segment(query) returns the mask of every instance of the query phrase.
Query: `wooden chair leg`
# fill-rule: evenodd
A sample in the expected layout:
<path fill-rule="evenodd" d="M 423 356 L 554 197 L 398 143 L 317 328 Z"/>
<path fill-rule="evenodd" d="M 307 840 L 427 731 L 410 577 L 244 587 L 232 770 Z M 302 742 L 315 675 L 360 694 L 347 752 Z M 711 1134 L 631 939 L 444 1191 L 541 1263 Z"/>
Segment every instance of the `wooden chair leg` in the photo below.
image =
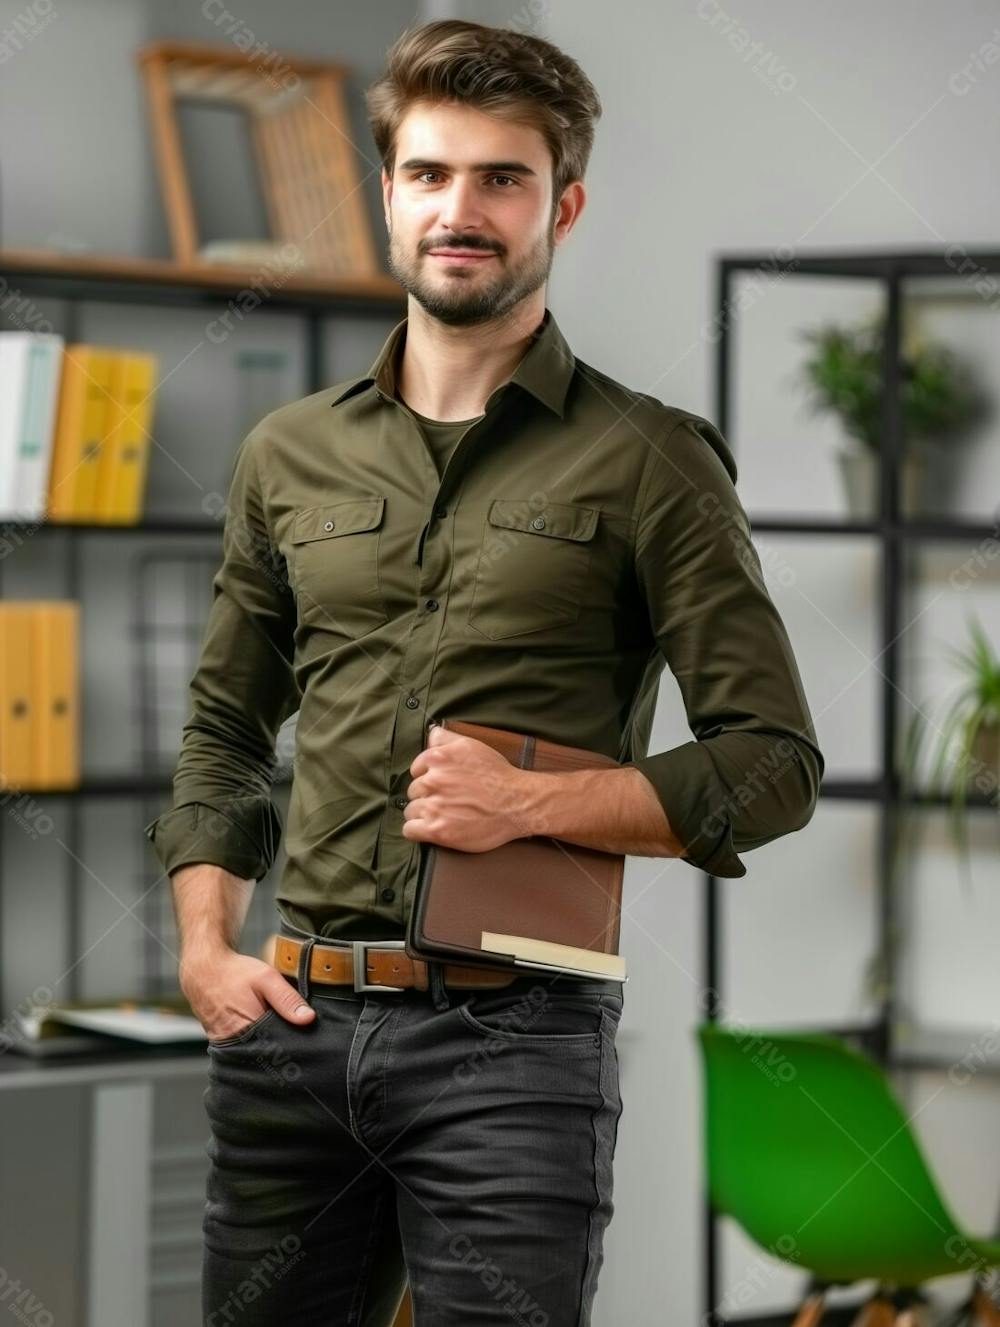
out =
<path fill-rule="evenodd" d="M 821 1322 L 825 1309 L 826 1291 L 818 1291 L 808 1295 L 806 1299 L 801 1306 L 794 1320 L 793 1327 L 816 1327 Z"/>
<path fill-rule="evenodd" d="M 412 1315 L 412 1302 L 409 1287 L 407 1286 L 393 1322 L 392 1327 L 412 1327 L 413 1320 Z"/>
<path fill-rule="evenodd" d="M 977 1285 L 974 1289 L 972 1297 L 972 1321 L 976 1327 L 1000 1327 L 1000 1310 L 986 1291 L 981 1285 Z"/>
<path fill-rule="evenodd" d="M 921 1306 L 912 1305 L 901 1310 L 893 1321 L 896 1327 L 925 1327 L 928 1321 L 925 1309 Z"/>
<path fill-rule="evenodd" d="M 873 1297 L 864 1303 L 855 1319 L 851 1322 L 851 1327 L 893 1327 L 896 1316 L 896 1309 L 890 1300 L 877 1293 Z"/>

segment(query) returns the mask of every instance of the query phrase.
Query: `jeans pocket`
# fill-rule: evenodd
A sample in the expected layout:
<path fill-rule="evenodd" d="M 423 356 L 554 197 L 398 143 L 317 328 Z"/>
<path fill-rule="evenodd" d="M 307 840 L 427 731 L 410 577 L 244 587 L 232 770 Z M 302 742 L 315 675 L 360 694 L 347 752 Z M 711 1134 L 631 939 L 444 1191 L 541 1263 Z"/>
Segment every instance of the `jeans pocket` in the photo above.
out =
<path fill-rule="evenodd" d="M 260 1016 L 237 1033 L 221 1039 L 209 1039 L 207 1044 L 210 1049 L 223 1048 L 240 1044 L 244 1041 L 250 1039 L 256 1031 L 262 1027 L 271 1017 L 278 1013 L 272 1005 Z"/>
<path fill-rule="evenodd" d="M 554 1046 L 585 1046 L 598 1042 L 601 1030 L 604 995 L 590 993 L 550 993 L 539 987 L 514 996 L 476 992 L 458 1006 L 458 1011 L 468 1026 L 481 1034 L 521 1043 L 536 1043 Z"/>

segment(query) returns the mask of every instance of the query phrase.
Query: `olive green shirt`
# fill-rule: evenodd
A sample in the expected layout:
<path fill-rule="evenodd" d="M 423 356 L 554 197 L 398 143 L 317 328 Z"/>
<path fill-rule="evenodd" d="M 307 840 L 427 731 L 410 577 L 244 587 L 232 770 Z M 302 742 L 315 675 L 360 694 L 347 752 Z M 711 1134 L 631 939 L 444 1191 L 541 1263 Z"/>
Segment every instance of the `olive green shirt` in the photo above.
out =
<path fill-rule="evenodd" d="M 824 765 L 787 633 L 767 590 L 746 514 L 737 495 L 735 459 L 709 420 L 622 385 L 574 357 L 548 308 L 525 355 L 450 449 L 444 426 L 441 472 L 417 422 L 395 390 L 407 319 L 396 324 L 368 373 L 270 412 L 243 440 L 234 460 L 219 567 L 173 785 L 173 805 L 144 829 L 167 873 L 192 862 L 215 863 L 243 878 L 261 879 L 273 863 L 283 828 L 272 797 L 277 729 L 298 711 L 294 768 L 277 905 L 280 915 L 302 929 L 346 939 L 402 937 L 413 899 L 422 846 L 402 835 L 411 761 L 425 748 L 428 719 L 448 715 L 599 751 L 639 769 L 651 783 L 690 864 L 721 877 L 746 875 L 740 854 L 804 826 L 813 814 Z M 677 682 L 694 740 L 647 755 L 660 677 L 666 664 Z"/>

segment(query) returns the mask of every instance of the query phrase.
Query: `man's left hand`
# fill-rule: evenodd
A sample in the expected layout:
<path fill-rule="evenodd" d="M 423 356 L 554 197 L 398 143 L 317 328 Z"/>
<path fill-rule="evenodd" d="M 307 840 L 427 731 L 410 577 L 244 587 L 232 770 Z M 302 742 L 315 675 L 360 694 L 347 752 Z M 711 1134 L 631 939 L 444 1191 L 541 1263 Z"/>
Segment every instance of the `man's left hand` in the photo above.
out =
<path fill-rule="evenodd" d="M 409 801 L 404 811 L 403 836 L 412 841 L 422 841 L 469 852 L 484 852 L 532 832 L 526 820 L 526 792 L 530 771 L 519 770 L 488 744 L 434 724 L 430 730 L 427 746 L 417 755 L 408 770 L 414 777 L 407 790 Z"/>

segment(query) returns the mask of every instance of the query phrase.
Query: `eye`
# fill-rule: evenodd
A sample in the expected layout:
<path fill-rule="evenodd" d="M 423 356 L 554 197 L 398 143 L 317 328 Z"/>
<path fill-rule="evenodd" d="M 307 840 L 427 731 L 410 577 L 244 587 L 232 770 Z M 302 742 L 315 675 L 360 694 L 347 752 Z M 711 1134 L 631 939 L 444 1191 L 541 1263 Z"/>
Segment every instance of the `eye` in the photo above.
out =
<path fill-rule="evenodd" d="M 499 180 L 506 180 L 512 185 L 517 185 L 518 181 L 514 177 L 500 173 L 487 177 L 494 181 Z M 429 176 L 439 176 L 439 173 L 431 168 L 416 175 L 414 178 L 417 182 L 424 181 Z"/>

